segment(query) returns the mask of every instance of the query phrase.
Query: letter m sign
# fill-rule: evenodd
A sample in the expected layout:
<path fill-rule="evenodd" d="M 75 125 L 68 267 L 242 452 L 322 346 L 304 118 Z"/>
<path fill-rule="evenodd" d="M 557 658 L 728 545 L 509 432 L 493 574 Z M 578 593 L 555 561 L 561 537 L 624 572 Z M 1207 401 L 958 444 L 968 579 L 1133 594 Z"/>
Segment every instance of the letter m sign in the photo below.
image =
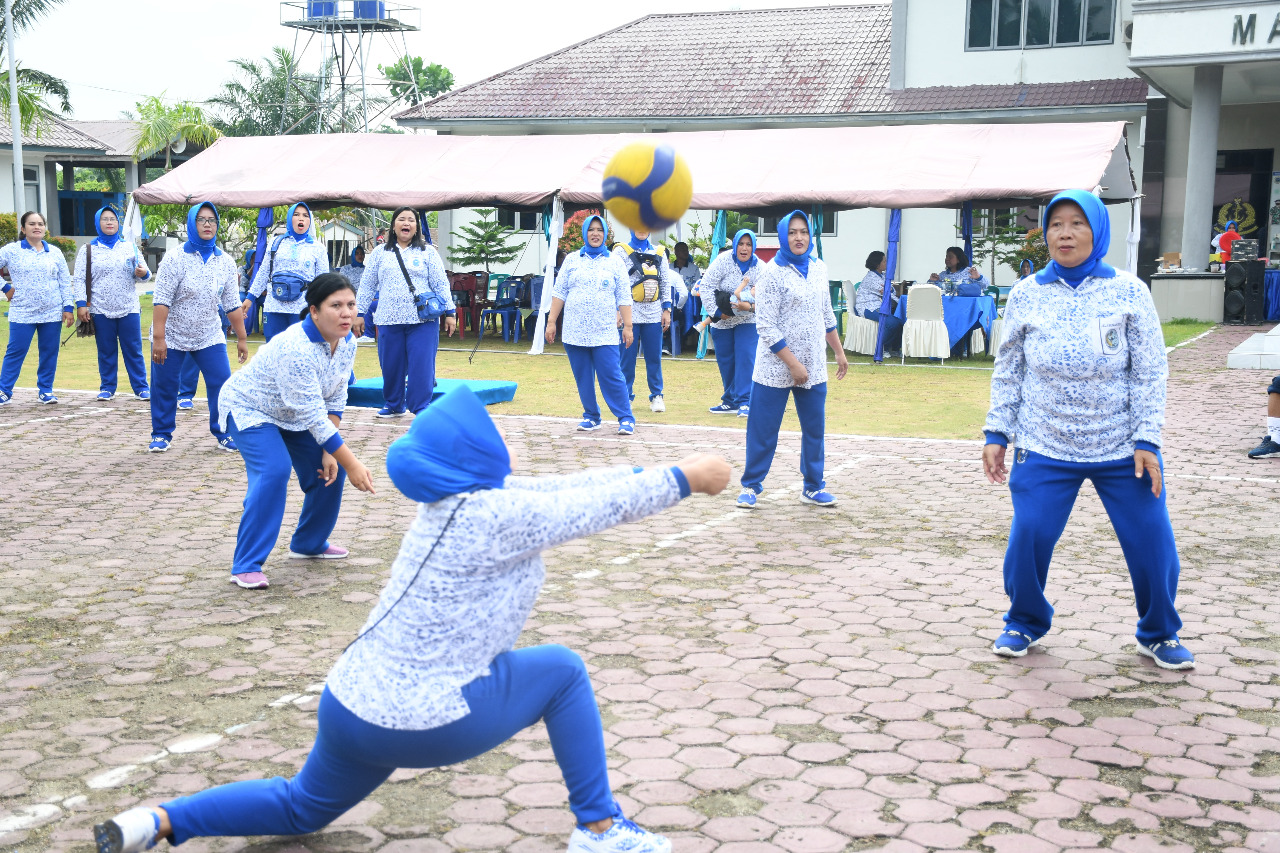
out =
<path fill-rule="evenodd" d="M 1232 36 L 1232 45 L 1238 44 L 1242 45 L 1254 43 L 1256 28 L 1256 14 L 1250 14 L 1246 22 L 1243 15 L 1236 15 L 1234 19 L 1234 24 Z"/>

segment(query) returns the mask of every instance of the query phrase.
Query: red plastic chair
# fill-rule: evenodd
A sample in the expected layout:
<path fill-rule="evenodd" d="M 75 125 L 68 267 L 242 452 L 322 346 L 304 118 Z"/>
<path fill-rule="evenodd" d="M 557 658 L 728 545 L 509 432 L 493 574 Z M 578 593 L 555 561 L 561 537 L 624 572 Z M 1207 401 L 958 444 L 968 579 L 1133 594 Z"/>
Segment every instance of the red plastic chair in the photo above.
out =
<path fill-rule="evenodd" d="M 477 295 L 477 281 L 475 275 L 468 273 L 452 273 L 450 277 L 451 292 L 457 311 L 457 327 L 460 340 L 465 338 L 464 328 L 469 320 L 472 333 L 478 333 L 481 307 Z"/>

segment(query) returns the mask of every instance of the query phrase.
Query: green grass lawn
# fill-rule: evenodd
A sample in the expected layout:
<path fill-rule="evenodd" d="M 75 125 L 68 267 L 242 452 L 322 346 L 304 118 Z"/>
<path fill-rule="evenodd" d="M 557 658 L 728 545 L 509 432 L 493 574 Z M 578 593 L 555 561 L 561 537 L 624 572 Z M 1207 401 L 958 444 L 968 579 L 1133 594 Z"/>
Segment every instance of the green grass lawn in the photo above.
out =
<path fill-rule="evenodd" d="M 908 360 L 905 368 L 894 364 L 873 365 L 867 357 L 850 355 L 851 368 L 843 382 L 830 382 L 827 409 L 827 429 L 834 433 L 979 439 L 989 400 L 991 357 L 949 361 L 945 367 L 922 360 Z M 437 363 L 439 377 L 463 379 L 496 379 L 516 381 L 519 387 L 514 401 L 492 407 L 494 413 L 578 417 L 582 413 L 561 344 L 549 345 L 542 356 L 528 356 L 529 342 L 504 343 L 499 335 L 487 334 L 472 359 L 470 353 L 475 337 L 443 339 Z M 745 429 L 745 420 L 709 414 L 708 407 L 719 402 L 722 387 L 713 355 L 700 362 L 687 351 L 678 359 L 663 359 L 666 412 L 659 415 L 648 412 L 642 367 L 638 370 L 636 416 L 642 422 L 718 426 Z M 99 386 L 95 341 L 73 336 L 60 351 L 56 388 L 95 391 Z M 1168 346 L 1204 332 L 1213 325 L 1177 320 L 1163 327 Z M 380 376 L 375 347 L 369 342 L 360 346 L 355 369 L 358 380 Z M 33 342 L 18 385 L 34 388 L 37 352 Z M 143 331 L 151 321 L 150 297 L 142 297 Z M 783 429 L 799 429 L 791 406 Z M 234 340 L 228 346 L 233 371 L 238 368 Z M 122 366 L 118 386 L 126 394 L 130 388 Z M 251 355 L 263 341 L 259 334 L 250 338 Z M 0 318 L 0 329 L 7 340 L 7 318 Z"/>

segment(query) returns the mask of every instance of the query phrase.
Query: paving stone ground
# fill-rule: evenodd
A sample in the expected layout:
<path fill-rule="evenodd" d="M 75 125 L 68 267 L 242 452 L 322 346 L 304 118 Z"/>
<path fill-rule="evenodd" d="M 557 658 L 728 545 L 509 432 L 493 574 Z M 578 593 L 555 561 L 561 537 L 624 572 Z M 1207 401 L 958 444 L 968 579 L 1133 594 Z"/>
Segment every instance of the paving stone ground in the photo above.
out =
<path fill-rule="evenodd" d="M 1121 555 L 1095 493 L 1083 491 L 1050 575 L 1057 623 L 1042 645 L 1021 661 L 997 660 L 988 649 L 1005 605 L 999 570 L 1011 512 L 1007 491 L 981 481 L 978 443 L 830 437 L 827 474 L 841 506 L 823 511 L 797 502 L 797 436 L 785 436 L 762 506 L 753 514 L 732 508 L 733 494 L 693 498 L 669 513 L 548 552 L 548 582 L 522 642 L 564 642 L 587 660 L 602 708 L 616 793 L 630 816 L 673 837 L 678 853 L 980 850 L 1007 853 L 1101 849 L 1135 852 L 1280 850 L 1280 537 L 1276 536 L 1280 461 L 1248 463 L 1244 455 L 1263 433 L 1266 374 L 1224 368 L 1226 352 L 1254 329 L 1220 329 L 1172 354 L 1166 455 L 1171 508 L 1183 563 L 1179 604 L 1199 667 L 1192 675 L 1162 672 L 1133 651 L 1134 606 Z M 184 416 L 171 452 L 148 456 L 146 406 L 128 398 L 101 404 L 74 394 L 47 408 L 22 391 L 0 414 L 5 466 L 0 495 L 0 851 L 87 851 L 92 823 L 135 803 L 155 803 L 218 783 L 296 772 L 313 738 L 318 690 L 330 665 L 366 617 L 414 510 L 380 470 L 383 451 L 407 426 L 352 412 L 343 433 L 377 472 L 378 496 L 348 492 L 334 540 L 352 548 L 347 563 L 272 562 L 267 593 L 244 592 L 226 582 L 245 479 L 239 458 L 216 450 L 202 412 Z M 329 829 L 303 838 L 196 840 L 183 851 L 561 851 L 573 819 L 542 727 L 456 768 L 403 771 Z M 501 422 L 533 473 L 566 472 L 606 463 L 663 464 L 694 448 L 722 452 L 741 468 L 741 433 L 642 424 L 635 436 L 577 435 L 565 421 L 512 417 Z"/>

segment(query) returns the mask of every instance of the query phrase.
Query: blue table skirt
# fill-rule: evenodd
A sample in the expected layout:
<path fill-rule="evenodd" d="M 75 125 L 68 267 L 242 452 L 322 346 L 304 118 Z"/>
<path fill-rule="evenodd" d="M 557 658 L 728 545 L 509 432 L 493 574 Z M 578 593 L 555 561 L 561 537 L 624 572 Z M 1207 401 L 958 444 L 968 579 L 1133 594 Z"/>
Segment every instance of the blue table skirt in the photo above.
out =
<path fill-rule="evenodd" d="M 992 324 L 996 316 L 996 305 L 994 297 L 987 295 L 975 297 L 954 296 L 942 295 L 943 319 L 948 330 L 949 344 L 953 349 L 976 326 L 981 326 L 989 344 Z M 905 322 L 906 318 L 907 299 L 903 298 L 898 301 L 894 316 Z"/>
<path fill-rule="evenodd" d="M 1268 322 L 1280 322 L 1280 270 L 1267 270 L 1264 275 L 1264 316 Z"/>

